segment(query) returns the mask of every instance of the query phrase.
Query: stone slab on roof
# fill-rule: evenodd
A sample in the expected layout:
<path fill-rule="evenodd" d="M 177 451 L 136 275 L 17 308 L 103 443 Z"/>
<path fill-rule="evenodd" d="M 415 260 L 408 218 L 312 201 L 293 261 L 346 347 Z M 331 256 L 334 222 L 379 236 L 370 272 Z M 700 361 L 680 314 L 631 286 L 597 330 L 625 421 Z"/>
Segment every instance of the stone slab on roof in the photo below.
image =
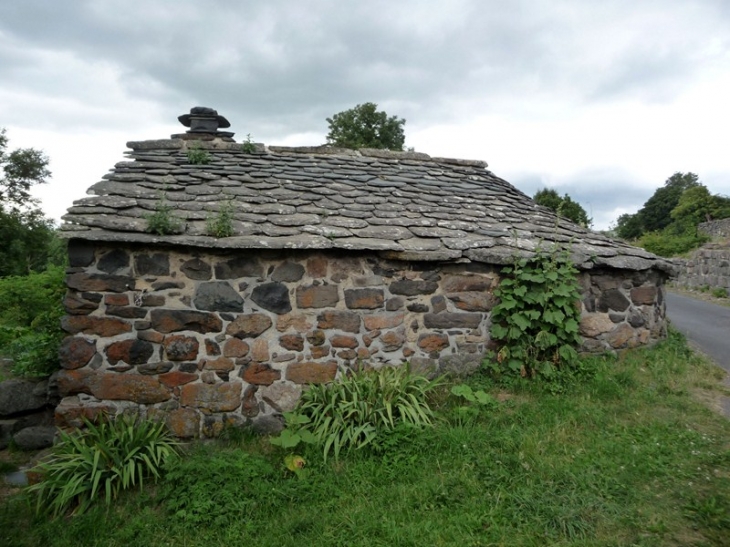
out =
<path fill-rule="evenodd" d="M 374 251 L 396 260 L 472 261 L 505 264 L 515 255 L 527 255 L 554 244 L 570 248 L 578 267 L 606 266 L 634 270 L 657 268 L 671 273 L 671 263 L 645 251 L 585 229 L 555 215 L 488 170 L 486 162 L 432 157 L 422 153 L 363 149 L 353 150 L 324 147 L 267 147 L 257 144 L 254 152 L 245 152 L 243 146 L 227 139 L 197 140 L 176 139 L 129 142 L 128 160 L 120 162 L 87 192 L 90 196 L 76 201 L 63 218 L 63 237 L 97 241 L 158 244 L 227 249 L 330 249 Z M 162 198 L 171 208 L 171 214 L 181 222 L 180 234 L 162 236 L 148 233 L 146 218 L 158 208 Z M 232 208 L 234 236 L 224 238 L 207 236 L 206 221 L 226 206 Z M 209 164 L 190 165 L 186 151 L 192 146 L 209 152 Z"/>

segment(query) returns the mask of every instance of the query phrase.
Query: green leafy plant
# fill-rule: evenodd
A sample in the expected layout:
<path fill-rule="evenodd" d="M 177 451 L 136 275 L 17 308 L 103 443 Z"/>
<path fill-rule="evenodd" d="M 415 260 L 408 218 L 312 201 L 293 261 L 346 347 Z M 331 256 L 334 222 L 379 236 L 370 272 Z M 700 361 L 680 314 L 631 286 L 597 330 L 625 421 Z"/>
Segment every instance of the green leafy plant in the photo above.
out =
<path fill-rule="evenodd" d="M 20 277 L 0 278 L 0 354 L 9 356 L 13 361 L 13 373 L 18 376 L 37 377 L 49 375 L 59 368 L 58 349 L 64 334 L 60 326 L 60 320 L 64 313 L 62 302 L 66 289 L 64 267 L 49 267 L 45 272 L 35 273 Z"/>
<path fill-rule="evenodd" d="M 255 153 L 257 149 L 255 144 L 252 140 L 250 132 L 246 137 L 242 144 L 242 149 L 244 153 L 249 154 Z"/>
<path fill-rule="evenodd" d="M 458 425 L 463 426 L 469 424 L 478 417 L 482 410 L 489 409 L 496 407 L 497 403 L 496 399 L 491 395 L 480 389 L 475 391 L 469 384 L 457 384 L 451 388 L 450 393 L 458 399 L 470 404 L 461 404 L 455 407 L 451 411 L 453 417 Z"/>
<path fill-rule="evenodd" d="M 423 376 L 412 374 L 407 366 L 390 367 L 354 373 L 337 382 L 327 385 L 314 385 L 303 394 L 296 412 L 297 420 L 291 432 L 288 427 L 273 443 L 292 448 L 305 439 L 303 435 L 311 434 L 322 447 L 325 459 L 332 453 L 338 458 L 342 449 L 362 448 L 373 442 L 378 436 L 393 430 L 400 424 L 409 424 L 416 427 L 431 426 L 434 415 L 427 401 L 428 394 L 441 383 L 440 379 L 430 380 Z"/>
<path fill-rule="evenodd" d="M 716 298 L 728 298 L 728 291 L 726 288 L 722 287 L 712 288 L 711 294 Z"/>
<path fill-rule="evenodd" d="M 539 376 L 548 382 L 553 390 L 560 390 L 561 383 L 581 367 L 576 349 L 581 341 L 579 334 L 580 308 L 576 305 L 580 298 L 576 270 L 567 251 L 552 251 L 538 250 L 533 257 L 516 259 L 513 265 L 502 269 L 503 278 L 495 292 L 501 301 L 492 309 L 492 337 L 500 346 L 496 356 L 496 368 L 501 373 L 531 378 Z"/>
<path fill-rule="evenodd" d="M 168 235 L 182 232 L 183 225 L 181 220 L 172 214 L 173 207 L 169 205 L 166 199 L 165 192 L 161 193 L 157 203 L 155 212 L 145 217 L 147 221 L 147 231 L 153 233 L 160 235 Z"/>
<path fill-rule="evenodd" d="M 234 231 L 232 223 L 233 219 L 233 213 L 234 209 L 231 200 L 221 207 L 218 213 L 213 217 L 209 217 L 206 222 L 206 230 L 209 235 L 218 238 L 224 238 L 234 235 Z"/>
<path fill-rule="evenodd" d="M 28 490 L 37 496 L 36 510 L 40 513 L 48 512 L 55 516 L 61 515 L 70 509 L 76 514 L 83 513 L 95 500 L 103 495 L 106 505 L 110 504 L 124 490 L 138 485 L 142 489 L 144 478 L 160 479 L 163 468 L 178 456 L 178 444 L 167 431 L 164 424 L 147 421 L 137 421 L 132 418 L 122 417 L 115 419 L 104 418 L 96 425 L 84 419 L 86 429 L 60 434 L 60 442 L 53 447 L 50 457 L 39 464 L 36 469 L 42 478 L 40 482 L 33 485 Z"/>
<path fill-rule="evenodd" d="M 209 152 L 207 150 L 203 149 L 201 143 L 195 143 L 188 148 L 187 153 L 187 158 L 189 163 L 193 165 L 205 165 L 209 164 L 211 160 Z"/>

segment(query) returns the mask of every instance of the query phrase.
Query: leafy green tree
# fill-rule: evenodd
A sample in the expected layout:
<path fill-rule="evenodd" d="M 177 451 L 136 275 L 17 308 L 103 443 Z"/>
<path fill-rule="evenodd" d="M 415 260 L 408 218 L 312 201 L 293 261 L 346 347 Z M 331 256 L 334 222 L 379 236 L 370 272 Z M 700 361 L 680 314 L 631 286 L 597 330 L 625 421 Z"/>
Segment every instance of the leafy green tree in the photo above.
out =
<path fill-rule="evenodd" d="M 647 201 L 639 212 L 642 228 L 642 233 L 661 230 L 669 225 L 672 221 L 671 212 L 677 206 L 682 195 L 688 189 L 699 186 L 698 176 L 693 173 L 683 173 L 677 172 L 667 179 L 663 187 L 658 188 L 649 200 Z"/>
<path fill-rule="evenodd" d="M 575 223 L 587 228 L 592 224 L 592 220 L 587 214 L 584 208 L 578 203 L 572 200 L 567 193 L 561 198 L 556 190 L 546 188 L 536 192 L 533 199 L 538 204 L 550 209 L 560 216 L 565 218 Z"/>
<path fill-rule="evenodd" d="M 377 111 L 377 104 L 368 102 L 337 114 L 325 120 L 329 123 L 329 132 L 327 136 L 327 144 L 334 146 L 354 149 L 365 148 L 387 149 L 398 151 L 403 150 L 405 141 L 404 129 L 405 119 L 389 116 L 383 111 Z"/>
<path fill-rule="evenodd" d="M 638 238 L 643 234 L 643 230 L 641 222 L 641 218 L 638 213 L 632 214 L 626 213 L 619 216 L 616 223 L 615 233 L 618 237 L 627 240 L 634 240 Z"/>
<path fill-rule="evenodd" d="M 58 263 L 57 250 L 59 246 L 53 227 L 52 221 L 44 216 L 38 205 L 38 201 L 29 192 L 34 185 L 45 183 L 50 176 L 48 168 L 49 159 L 41 152 L 34 149 L 19 149 L 8 152 L 8 139 L 4 129 L 0 129 L 0 241 L 4 242 L 0 248 L 0 277 L 12 275 L 24 275 L 34 271 L 43 271 L 49 262 Z"/>

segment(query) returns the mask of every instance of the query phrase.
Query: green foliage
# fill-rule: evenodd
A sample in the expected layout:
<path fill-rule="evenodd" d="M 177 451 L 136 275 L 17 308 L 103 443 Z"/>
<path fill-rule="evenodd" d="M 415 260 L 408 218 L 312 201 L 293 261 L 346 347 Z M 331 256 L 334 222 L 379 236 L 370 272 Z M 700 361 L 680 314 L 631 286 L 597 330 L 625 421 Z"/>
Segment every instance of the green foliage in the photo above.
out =
<path fill-rule="evenodd" d="M 251 154 L 256 152 L 256 144 L 252 140 L 250 132 L 246 137 L 242 144 L 242 148 L 243 152 L 247 154 Z"/>
<path fill-rule="evenodd" d="M 422 375 L 411 374 L 407 365 L 354 373 L 336 382 L 326 385 L 314 385 L 304 392 L 296 412 L 287 417 L 288 426 L 278 438 L 272 439 L 273 443 L 286 448 L 314 440 L 322 446 L 325 460 L 331 452 L 338 459 L 342 449 L 359 449 L 369 445 L 379 436 L 386 435 L 402 424 L 420 428 L 432 425 L 433 414 L 426 397 L 441 381 L 428 379 Z"/>
<path fill-rule="evenodd" d="M 555 189 L 544 189 L 537 191 L 533 197 L 534 201 L 539 204 L 550 209 L 558 215 L 586 228 L 590 227 L 593 219 L 589 218 L 584 208 L 578 203 L 572 200 L 567 193 L 561 198 Z"/>
<path fill-rule="evenodd" d="M 327 145 L 354 149 L 363 148 L 390 149 L 388 150 L 403 151 L 405 140 L 404 130 L 405 119 L 400 119 L 395 116 L 389 116 L 383 111 L 377 111 L 377 104 L 368 102 L 337 114 L 325 120 L 329 123 L 329 132 L 327 136 Z"/>
<path fill-rule="evenodd" d="M 147 221 L 147 231 L 153 233 L 160 235 L 168 235 L 181 233 L 183 228 L 183 222 L 172 214 L 173 208 L 167 201 L 164 192 L 160 195 L 157 203 L 155 212 L 145 217 Z"/>
<path fill-rule="evenodd" d="M 463 427 L 477 419 L 483 411 L 492 409 L 497 406 L 497 401 L 493 396 L 482 389 L 474 390 L 469 384 L 463 383 L 452 386 L 450 393 L 461 402 L 465 402 L 470 404 L 460 404 L 451 409 L 451 417 L 456 424 Z"/>
<path fill-rule="evenodd" d="M 660 232 L 648 232 L 642 235 L 636 242 L 637 245 L 655 254 L 665 257 L 670 257 L 677 256 L 697 248 L 711 239 L 707 236 L 698 232 L 694 228 L 690 228 L 686 232 L 680 233 L 676 233 L 672 230 L 666 229 Z"/>
<path fill-rule="evenodd" d="M 232 202 L 229 201 L 221 207 L 217 214 L 213 217 L 209 217 L 206 222 L 206 232 L 211 236 L 218 238 L 222 238 L 229 237 L 234 235 L 234 231 L 232 223 L 234 210 Z"/>
<path fill-rule="evenodd" d="M 639 212 L 641 219 L 644 232 L 648 232 L 660 230 L 668 226 L 672 221 L 671 212 L 677 206 L 684 191 L 699 185 L 698 176 L 693 173 L 683 173 L 677 172 L 670 177 L 665 183 L 663 187 L 658 188 L 645 204 Z"/>
<path fill-rule="evenodd" d="M 75 514 L 81 514 L 102 495 L 107 506 L 117 498 L 121 491 L 137 486 L 141 489 L 145 478 L 160 479 L 164 466 L 177 457 L 178 444 L 166 431 L 164 423 L 156 423 L 149 421 L 136 421 L 131 418 L 121 417 L 113 420 L 104 419 L 97 425 L 85 420 L 86 430 L 60 433 L 60 442 L 54 446 L 48 459 L 42 461 L 35 469 L 41 474 L 42 480 L 28 489 L 37 496 L 36 510 L 58 516 L 72 509 Z"/>
<path fill-rule="evenodd" d="M 492 338 L 501 345 L 496 357 L 496 369 L 500 374 L 515 375 L 530 378 L 538 376 L 547 382 L 551 389 L 558 390 L 580 368 L 576 348 L 580 343 L 579 328 L 580 310 L 576 303 L 581 299 L 577 282 L 577 270 L 571 261 L 568 251 L 551 251 L 539 250 L 533 257 L 516 259 L 513 265 L 503 269 L 503 278 L 495 292 L 501 301 L 492 309 Z"/>
<path fill-rule="evenodd" d="M 0 205 L 9 210 L 19 211 L 34 207 L 37 202 L 30 194 L 30 190 L 33 185 L 45 183 L 47 179 L 51 174 L 48 168 L 49 161 L 43 152 L 33 149 L 17 149 L 7 153 L 8 140 L 4 129 L 0 129 L 0 169 L 3 173 L 0 177 Z"/>
<path fill-rule="evenodd" d="M 190 146 L 187 151 L 187 158 L 189 163 L 193 165 L 206 165 L 210 163 L 211 159 L 210 155 L 208 151 L 202 148 L 202 145 L 198 142 Z"/>
<path fill-rule="evenodd" d="M 721 287 L 717 287 L 712 289 L 711 293 L 713 297 L 718 298 L 728 298 L 728 292 L 727 288 Z"/>
<path fill-rule="evenodd" d="M 163 505 L 175 520 L 190 528 L 205 526 L 218 527 L 227 525 L 235 521 L 248 521 L 259 517 L 259 513 L 275 493 L 277 475 L 274 468 L 265 458 L 238 450 L 226 451 L 200 447 L 197 452 L 178 461 L 167 470 L 161 489 L 160 495 Z"/>
<path fill-rule="evenodd" d="M 20 376 L 46 376 L 58 369 L 58 348 L 64 334 L 60 327 L 60 320 L 64 313 L 62 300 L 66 290 L 64 268 L 56 266 L 44 272 L 21 277 L 11 277 L 0 279 L 0 353 L 11 357 L 14 362 L 13 373 Z"/>

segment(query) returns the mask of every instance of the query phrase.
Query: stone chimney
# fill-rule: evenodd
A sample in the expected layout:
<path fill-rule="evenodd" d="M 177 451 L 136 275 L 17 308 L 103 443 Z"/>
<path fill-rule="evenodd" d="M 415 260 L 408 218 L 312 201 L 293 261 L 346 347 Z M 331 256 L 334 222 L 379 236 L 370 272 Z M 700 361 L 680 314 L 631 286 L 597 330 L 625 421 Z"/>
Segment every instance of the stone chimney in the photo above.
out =
<path fill-rule="evenodd" d="M 177 118 L 185 127 L 191 128 L 184 133 L 172 135 L 172 138 L 178 138 L 186 140 L 212 140 L 218 138 L 229 141 L 233 141 L 234 132 L 219 131 L 219 128 L 226 128 L 230 127 L 229 121 L 214 109 L 207 107 L 198 106 L 191 109 L 189 114 L 183 114 Z"/>

